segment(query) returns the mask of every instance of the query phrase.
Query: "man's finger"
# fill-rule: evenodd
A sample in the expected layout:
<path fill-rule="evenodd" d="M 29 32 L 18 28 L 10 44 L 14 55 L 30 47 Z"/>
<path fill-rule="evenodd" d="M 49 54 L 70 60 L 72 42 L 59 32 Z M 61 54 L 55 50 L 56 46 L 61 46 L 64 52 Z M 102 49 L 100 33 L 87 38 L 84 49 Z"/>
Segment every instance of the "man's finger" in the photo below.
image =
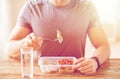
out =
<path fill-rule="evenodd" d="M 77 64 L 82 62 L 86 59 L 83 57 L 82 57 L 78 59 L 73 63 L 76 64 Z"/>

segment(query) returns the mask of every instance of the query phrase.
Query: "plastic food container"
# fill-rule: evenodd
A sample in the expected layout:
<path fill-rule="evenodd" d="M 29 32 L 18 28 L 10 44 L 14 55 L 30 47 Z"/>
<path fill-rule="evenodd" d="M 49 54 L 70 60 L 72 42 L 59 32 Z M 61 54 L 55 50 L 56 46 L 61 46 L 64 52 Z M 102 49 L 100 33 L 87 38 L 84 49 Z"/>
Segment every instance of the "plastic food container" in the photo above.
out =
<path fill-rule="evenodd" d="M 40 67 L 42 73 L 71 73 L 75 71 L 72 69 L 73 63 L 76 59 L 75 57 L 40 57 L 38 61 L 38 63 Z"/>

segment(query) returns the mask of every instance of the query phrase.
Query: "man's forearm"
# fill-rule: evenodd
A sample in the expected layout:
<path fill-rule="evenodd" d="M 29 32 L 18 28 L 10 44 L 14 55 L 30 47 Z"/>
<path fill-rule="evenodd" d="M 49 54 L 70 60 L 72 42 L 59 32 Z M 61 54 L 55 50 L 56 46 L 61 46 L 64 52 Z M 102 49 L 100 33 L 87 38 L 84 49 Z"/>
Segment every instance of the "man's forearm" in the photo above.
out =
<path fill-rule="evenodd" d="M 102 64 L 109 58 L 110 54 L 110 50 L 109 45 L 104 45 L 106 46 L 101 46 L 97 48 L 93 55 L 94 56 L 98 58 L 101 66 L 101 64 Z"/>
<path fill-rule="evenodd" d="M 24 47 L 23 46 L 23 40 L 21 40 L 15 41 L 17 40 L 13 40 L 8 42 L 6 52 L 7 52 L 9 57 L 11 58 L 15 58 L 20 57 L 20 48 Z"/>

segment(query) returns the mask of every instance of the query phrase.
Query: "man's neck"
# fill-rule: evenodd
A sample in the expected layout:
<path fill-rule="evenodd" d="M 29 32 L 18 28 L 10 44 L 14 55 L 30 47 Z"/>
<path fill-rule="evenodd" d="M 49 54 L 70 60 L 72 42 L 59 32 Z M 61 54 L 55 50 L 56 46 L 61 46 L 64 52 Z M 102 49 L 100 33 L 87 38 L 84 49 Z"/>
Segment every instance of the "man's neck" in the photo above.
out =
<path fill-rule="evenodd" d="M 48 0 L 55 6 L 65 6 L 70 3 L 71 0 Z"/>

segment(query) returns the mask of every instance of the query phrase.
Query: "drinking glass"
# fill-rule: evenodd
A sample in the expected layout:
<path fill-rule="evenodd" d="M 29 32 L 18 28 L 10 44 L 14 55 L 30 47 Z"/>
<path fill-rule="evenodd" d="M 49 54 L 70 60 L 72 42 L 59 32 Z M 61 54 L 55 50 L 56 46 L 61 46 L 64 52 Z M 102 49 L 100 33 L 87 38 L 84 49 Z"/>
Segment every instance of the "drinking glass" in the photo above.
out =
<path fill-rule="evenodd" d="M 32 47 L 24 47 L 26 48 L 22 48 L 21 51 L 21 68 L 22 78 L 24 78 L 28 77 L 29 79 L 33 79 L 33 52 L 34 52 Z"/>

